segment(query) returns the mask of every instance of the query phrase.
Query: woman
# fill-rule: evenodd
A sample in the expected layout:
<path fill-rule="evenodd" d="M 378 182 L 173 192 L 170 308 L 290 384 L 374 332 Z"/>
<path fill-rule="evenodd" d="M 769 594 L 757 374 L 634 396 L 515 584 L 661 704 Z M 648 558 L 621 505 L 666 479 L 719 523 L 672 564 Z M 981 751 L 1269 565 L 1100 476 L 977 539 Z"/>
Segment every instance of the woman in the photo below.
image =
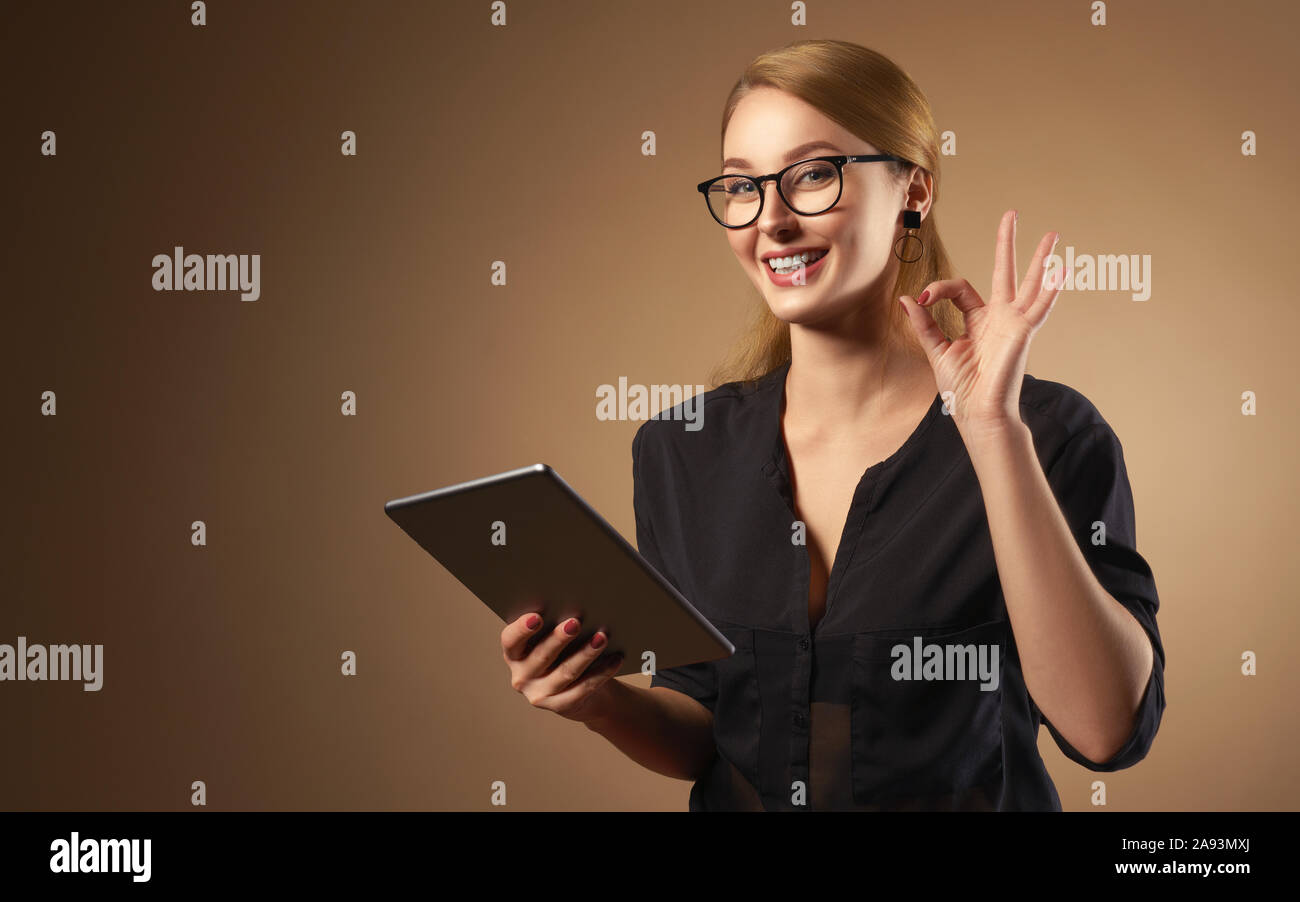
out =
<path fill-rule="evenodd" d="M 1060 272 L 1043 267 L 1060 235 L 1046 234 L 1017 284 L 1014 211 L 1004 214 L 997 232 L 993 285 L 987 299 L 951 272 L 933 217 L 939 173 L 938 137 L 926 99 L 895 63 L 863 47 L 839 41 L 803 41 L 757 57 L 733 89 L 723 115 L 723 174 L 699 185 L 736 258 L 766 302 L 756 329 L 704 402 L 703 428 L 690 432 L 668 417 L 643 423 L 633 442 L 635 508 L 639 550 L 737 646 L 730 659 L 657 671 L 646 690 L 608 679 L 617 663 L 595 665 L 606 637 L 552 666 L 580 625 L 572 620 L 539 637 L 534 614 L 506 626 L 501 641 L 514 686 L 533 704 L 587 724 L 645 767 L 693 781 L 691 810 L 944 809 L 1060 810 L 1059 797 L 1036 749 L 1040 720 L 1069 758 L 1096 772 L 1128 767 L 1146 755 L 1164 710 L 1163 651 L 1155 619 L 1158 603 L 1152 572 L 1135 549 L 1133 506 L 1119 440 L 1092 404 L 1074 389 L 1024 374 L 1028 345 L 1058 297 Z"/>

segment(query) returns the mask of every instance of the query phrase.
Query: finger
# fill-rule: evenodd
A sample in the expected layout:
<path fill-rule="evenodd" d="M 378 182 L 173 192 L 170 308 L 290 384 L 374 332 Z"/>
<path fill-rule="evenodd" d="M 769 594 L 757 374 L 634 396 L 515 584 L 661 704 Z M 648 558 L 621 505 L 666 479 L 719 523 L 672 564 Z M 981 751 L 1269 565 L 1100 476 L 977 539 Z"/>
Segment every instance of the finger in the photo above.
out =
<path fill-rule="evenodd" d="M 1015 233 L 1017 212 L 1009 209 L 1002 218 L 998 231 L 993 272 L 993 283 L 990 304 L 1008 303 L 1015 299 L 1016 263 L 1015 254 Z"/>
<path fill-rule="evenodd" d="M 1045 277 L 1043 286 L 1038 296 L 1025 312 L 1025 317 L 1032 328 L 1037 329 L 1045 320 L 1054 306 L 1063 286 L 1065 277 L 1065 268 L 1063 264 L 1053 270 Z"/>
<path fill-rule="evenodd" d="M 570 710 L 588 697 L 616 674 L 623 662 L 624 656 L 619 653 L 598 661 L 580 678 L 563 691 L 549 698 L 545 706 L 557 710 Z"/>
<path fill-rule="evenodd" d="M 557 625 L 545 638 L 541 639 L 522 661 L 517 663 L 517 676 L 527 680 L 537 679 L 549 670 L 562 650 L 582 631 L 580 621 L 576 618 L 568 618 Z"/>
<path fill-rule="evenodd" d="M 607 635 L 602 631 L 598 631 L 583 646 L 556 666 L 550 672 L 536 680 L 534 685 L 538 691 L 545 695 L 554 695 L 563 691 L 580 678 L 592 663 L 608 649 Z"/>
<path fill-rule="evenodd" d="M 531 612 L 521 616 L 504 628 L 501 635 L 501 640 L 504 657 L 508 662 L 522 660 L 527 654 L 529 641 L 535 636 L 542 623 L 542 617 L 537 612 Z"/>
<path fill-rule="evenodd" d="M 1040 241 L 1012 306 L 1022 313 L 1028 310 L 1042 294 L 1046 273 L 1046 265 L 1060 237 L 1059 232 L 1047 232 Z"/>
<path fill-rule="evenodd" d="M 954 278 L 932 282 L 925 286 L 922 296 L 926 300 L 920 306 L 928 308 L 943 298 L 951 299 L 964 316 L 985 305 L 983 300 L 970 283 L 965 278 Z"/>
<path fill-rule="evenodd" d="M 950 344 L 937 324 L 929 310 L 918 305 L 914 299 L 905 295 L 898 298 L 904 306 L 910 323 L 918 338 L 925 353 L 933 366 L 942 356 Z"/>

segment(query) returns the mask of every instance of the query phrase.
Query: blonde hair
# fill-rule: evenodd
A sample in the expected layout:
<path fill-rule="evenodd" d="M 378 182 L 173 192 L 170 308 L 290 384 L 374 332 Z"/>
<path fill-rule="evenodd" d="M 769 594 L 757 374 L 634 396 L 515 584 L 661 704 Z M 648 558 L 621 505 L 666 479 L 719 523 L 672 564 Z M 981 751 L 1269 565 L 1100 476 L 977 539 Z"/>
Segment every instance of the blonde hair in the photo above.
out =
<path fill-rule="evenodd" d="M 835 40 L 803 40 L 759 55 L 748 65 L 728 96 L 722 118 L 722 140 L 739 101 L 758 86 L 778 88 L 803 100 L 857 136 L 873 144 L 882 153 L 897 155 L 910 163 L 884 162 L 895 176 L 901 177 L 916 163 L 933 177 L 933 205 L 916 233 L 924 245 L 924 254 L 915 263 L 900 262 L 890 299 L 904 294 L 914 297 L 930 282 L 952 277 L 951 264 L 938 232 L 934 210 L 939 194 L 940 158 L 938 132 L 926 97 L 906 73 L 886 56 L 854 43 Z M 765 302 L 760 304 L 754 324 L 709 377 L 714 386 L 733 381 L 754 381 L 791 360 L 789 325 L 772 314 Z M 928 305 L 940 329 L 949 340 L 958 337 L 964 330 L 963 318 L 950 299 Z M 891 334 L 911 343 L 916 342 L 901 304 L 891 304 Z"/>

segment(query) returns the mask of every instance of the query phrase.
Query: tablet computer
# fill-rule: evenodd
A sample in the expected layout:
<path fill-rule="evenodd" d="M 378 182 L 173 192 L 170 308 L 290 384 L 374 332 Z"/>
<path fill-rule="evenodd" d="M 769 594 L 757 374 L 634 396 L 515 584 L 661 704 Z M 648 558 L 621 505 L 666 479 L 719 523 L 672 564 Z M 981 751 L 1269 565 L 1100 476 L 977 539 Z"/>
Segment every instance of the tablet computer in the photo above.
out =
<path fill-rule="evenodd" d="M 656 669 L 726 658 L 735 647 L 549 466 L 541 463 L 384 503 L 388 516 L 507 624 L 530 611 L 543 615 L 542 636 L 570 616 L 580 618 L 582 631 L 562 650 L 559 661 L 581 648 L 600 629 L 608 635 L 607 649 L 595 663 L 605 662 L 607 654 L 625 654 L 616 676 L 644 672 L 644 661 Z"/>

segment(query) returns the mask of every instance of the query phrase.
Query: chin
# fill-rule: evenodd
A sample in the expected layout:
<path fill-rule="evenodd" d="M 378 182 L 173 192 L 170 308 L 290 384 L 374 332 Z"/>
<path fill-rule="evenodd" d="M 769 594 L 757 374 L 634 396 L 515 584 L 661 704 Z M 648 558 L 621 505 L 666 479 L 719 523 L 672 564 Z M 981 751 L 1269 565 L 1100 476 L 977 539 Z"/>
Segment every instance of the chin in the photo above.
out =
<path fill-rule="evenodd" d="M 778 319 L 788 324 L 808 325 L 840 315 L 845 311 L 837 309 L 838 305 L 829 305 L 812 296 L 806 297 L 765 297 L 769 311 Z"/>

